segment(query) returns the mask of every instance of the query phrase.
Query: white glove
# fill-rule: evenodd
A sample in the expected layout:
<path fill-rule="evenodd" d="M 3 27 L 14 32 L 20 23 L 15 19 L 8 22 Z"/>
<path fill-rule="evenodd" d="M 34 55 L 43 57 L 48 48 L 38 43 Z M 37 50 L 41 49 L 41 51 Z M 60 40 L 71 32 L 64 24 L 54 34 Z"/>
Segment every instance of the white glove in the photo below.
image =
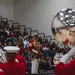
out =
<path fill-rule="evenodd" d="M 33 52 L 37 54 L 39 53 L 34 49 L 32 49 Z"/>
<path fill-rule="evenodd" d="M 74 57 L 75 53 L 75 48 L 71 48 L 71 49 L 68 53 L 68 54 L 70 57 Z"/>
<path fill-rule="evenodd" d="M 64 64 L 66 64 L 70 58 L 71 57 L 67 54 L 69 53 L 65 54 L 60 60 L 60 62 L 62 62 Z"/>
<path fill-rule="evenodd" d="M 74 48 L 70 48 L 72 49 L 60 59 L 60 63 L 61 62 L 65 64 L 67 63 L 71 56 L 72 58 L 75 54 L 75 49 Z"/>

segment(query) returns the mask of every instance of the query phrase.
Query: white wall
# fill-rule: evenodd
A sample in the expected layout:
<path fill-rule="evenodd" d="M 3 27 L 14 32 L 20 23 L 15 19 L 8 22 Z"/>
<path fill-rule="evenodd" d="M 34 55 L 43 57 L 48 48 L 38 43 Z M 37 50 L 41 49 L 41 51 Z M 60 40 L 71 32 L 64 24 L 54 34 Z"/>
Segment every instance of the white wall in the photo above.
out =
<path fill-rule="evenodd" d="M 45 33 L 47 35 L 51 35 L 52 37 L 51 26 L 52 20 L 55 14 L 59 11 L 64 8 L 71 8 L 75 7 L 75 0 L 15 0 L 15 4 L 14 8 L 15 6 L 15 11 L 14 16 L 15 14 L 15 21 L 17 21 L 21 23 L 19 24 L 23 24 L 27 26 L 27 27 L 31 27 L 33 29 L 37 30 L 41 33 Z"/>
<path fill-rule="evenodd" d="M 13 0 L 0 0 L 0 16 L 1 14 L 3 18 L 7 18 L 11 20 L 14 20 L 14 4 Z"/>

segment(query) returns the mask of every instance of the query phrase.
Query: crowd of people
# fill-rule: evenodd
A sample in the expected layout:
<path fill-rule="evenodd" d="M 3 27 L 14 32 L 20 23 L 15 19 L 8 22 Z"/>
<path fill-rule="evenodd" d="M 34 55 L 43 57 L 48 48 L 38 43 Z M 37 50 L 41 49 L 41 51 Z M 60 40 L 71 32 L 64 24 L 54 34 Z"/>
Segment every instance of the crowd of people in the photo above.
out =
<path fill-rule="evenodd" d="M 37 34 L 37 39 L 37 40 L 40 45 L 40 47 L 37 55 L 37 52 L 34 56 L 33 58 L 33 54 L 32 51 L 30 47 L 31 46 L 31 42 L 34 38 L 34 36 L 36 36 L 36 35 L 32 36 L 28 34 L 28 33 L 25 29 L 23 33 L 21 30 L 21 28 L 13 25 L 10 27 L 10 24 L 9 26 L 8 22 L 1 21 L 0 26 L 0 53 L 4 53 L 5 51 L 4 52 L 3 47 L 8 46 L 17 46 L 21 49 L 20 50 L 19 54 L 23 56 L 26 61 L 27 68 L 26 72 L 28 73 L 32 73 L 31 71 L 32 67 L 31 69 L 32 63 L 31 63 L 35 58 L 39 59 L 37 60 L 38 64 L 38 70 L 37 68 L 38 72 L 38 73 L 42 73 L 47 72 L 51 70 L 55 70 L 53 69 L 55 68 L 50 65 L 54 65 L 53 59 L 54 60 L 55 58 L 55 60 L 57 59 L 58 60 L 65 54 L 69 51 L 69 48 L 62 48 L 58 47 L 58 45 L 54 42 L 50 43 L 52 42 L 49 42 L 47 38 L 43 39 L 41 39 L 43 38 L 38 36 Z M 1 62 L 4 62 L 5 60 L 5 59 L 2 55 L 1 57 L 3 58 L 3 61 L 2 60 L 1 58 L 0 61 Z M 60 55 L 61 53 L 62 55 L 62 56 Z"/>

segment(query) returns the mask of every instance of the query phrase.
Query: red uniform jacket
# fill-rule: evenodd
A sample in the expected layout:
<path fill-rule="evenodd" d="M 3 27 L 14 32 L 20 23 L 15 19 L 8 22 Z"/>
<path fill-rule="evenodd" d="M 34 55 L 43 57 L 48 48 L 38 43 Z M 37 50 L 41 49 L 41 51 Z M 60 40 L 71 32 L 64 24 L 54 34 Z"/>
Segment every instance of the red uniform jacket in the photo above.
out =
<path fill-rule="evenodd" d="M 28 48 L 30 49 L 28 50 L 32 50 L 33 48 L 33 42 L 36 42 L 33 40 L 31 40 Z"/>
<path fill-rule="evenodd" d="M 2 69 L 5 74 L 6 75 L 25 75 L 26 67 L 26 65 L 25 61 L 22 56 L 18 55 L 17 55 L 16 59 L 21 62 L 15 62 L 15 60 L 8 61 L 7 63 L 1 64 L 0 65 L 1 70 Z"/>
<path fill-rule="evenodd" d="M 55 71 L 55 75 L 75 75 L 75 59 L 73 59 L 70 63 L 66 64 L 60 63 L 56 65 Z"/>
<path fill-rule="evenodd" d="M 29 50 L 31 50 L 32 51 L 32 49 L 36 49 L 34 48 L 34 42 L 35 42 L 35 44 L 37 45 L 37 42 L 34 39 L 30 41 L 30 43 L 28 48 L 29 48 Z M 36 57 L 37 59 L 40 57 L 39 55 L 39 53 L 37 55 Z M 41 45 L 40 45 L 40 49 L 41 49 Z M 38 51 L 39 52 L 39 51 Z"/>
<path fill-rule="evenodd" d="M 0 72 L 0 75 L 5 75 L 5 73 L 4 72 Z"/>

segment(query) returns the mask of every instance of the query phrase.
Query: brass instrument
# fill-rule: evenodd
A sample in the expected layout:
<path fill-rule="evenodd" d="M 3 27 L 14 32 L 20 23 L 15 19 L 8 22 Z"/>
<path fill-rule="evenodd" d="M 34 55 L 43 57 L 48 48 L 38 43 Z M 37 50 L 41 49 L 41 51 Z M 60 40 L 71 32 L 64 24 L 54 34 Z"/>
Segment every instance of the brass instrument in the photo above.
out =
<path fill-rule="evenodd" d="M 64 9 L 58 12 L 54 17 L 52 21 L 52 32 L 54 37 L 60 45 L 60 49 L 63 44 L 64 47 L 62 48 L 67 47 L 74 47 L 75 49 L 75 8 L 67 8 L 69 9 Z M 57 58 L 55 59 L 53 59 L 54 64 L 58 64 L 60 60 L 61 59 L 57 60 Z"/>
<path fill-rule="evenodd" d="M 32 60 L 34 60 L 37 56 L 39 52 L 40 48 L 40 46 L 41 46 L 39 42 L 33 42 L 33 46 L 32 55 Z"/>
<path fill-rule="evenodd" d="M 58 12 L 54 17 L 52 23 L 52 31 L 53 35 L 59 44 L 60 42 L 60 45 L 63 45 L 67 47 L 73 47 L 75 44 L 75 9 L 73 8 L 67 8 L 69 9 L 64 9 Z"/>

